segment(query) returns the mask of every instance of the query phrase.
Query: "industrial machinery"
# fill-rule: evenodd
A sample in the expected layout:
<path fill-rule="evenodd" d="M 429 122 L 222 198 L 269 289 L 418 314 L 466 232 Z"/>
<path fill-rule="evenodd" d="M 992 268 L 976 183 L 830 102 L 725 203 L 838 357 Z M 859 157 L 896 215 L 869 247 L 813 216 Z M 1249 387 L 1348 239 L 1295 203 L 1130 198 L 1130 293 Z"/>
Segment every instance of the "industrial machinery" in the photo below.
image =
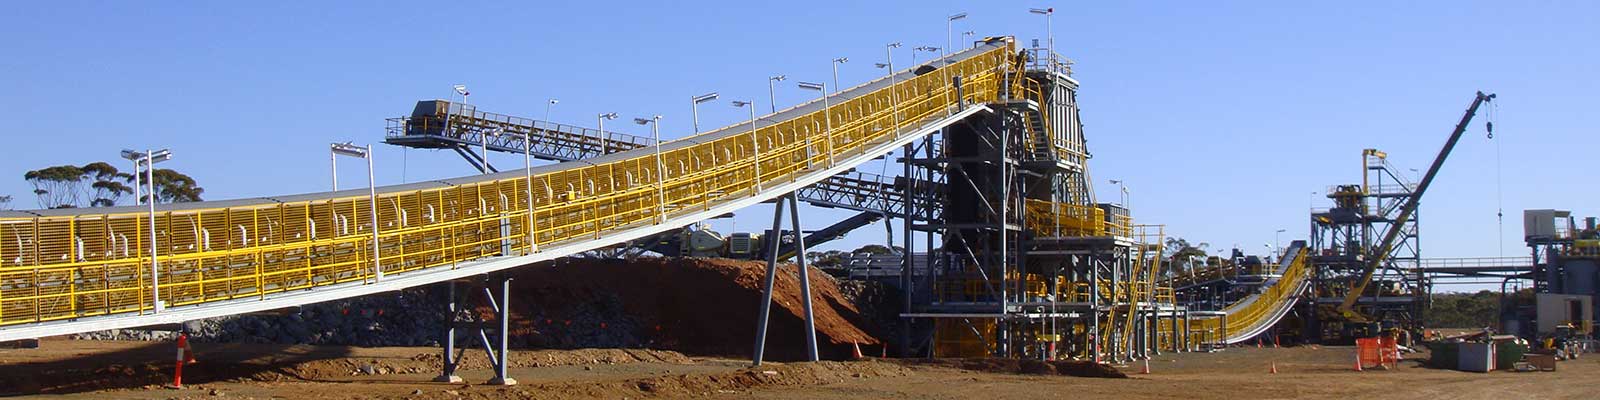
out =
<path fill-rule="evenodd" d="M 1341 343 L 1372 336 L 1389 329 L 1420 330 L 1419 321 L 1430 286 L 1420 266 L 1419 233 L 1416 215 L 1422 197 L 1482 105 L 1496 96 L 1478 92 L 1430 166 L 1415 185 L 1389 164 L 1387 153 L 1374 149 L 1363 150 L 1363 182 L 1358 185 L 1339 185 L 1329 189 L 1326 196 L 1333 201 L 1334 207 L 1320 211 L 1314 210 L 1311 215 L 1315 301 L 1301 311 L 1308 316 L 1306 331 L 1318 333 L 1324 343 Z"/>
<path fill-rule="evenodd" d="M 498 324 L 453 325 L 444 335 L 444 379 L 453 379 L 456 330 L 477 329 L 475 337 L 496 356 L 496 382 L 505 384 L 511 281 L 502 271 L 600 251 L 671 243 L 674 252 L 690 255 L 765 256 L 772 263 L 817 242 L 883 218 L 900 218 L 902 311 L 902 355 L 997 356 L 1128 360 L 1160 351 L 1227 345 L 1258 336 L 1286 315 L 1307 284 L 1306 246 L 1296 243 L 1273 263 L 1260 263 L 1262 283 L 1248 296 L 1199 314 L 1177 303 L 1169 284 L 1161 282 L 1163 226 L 1133 224 L 1127 205 L 1095 201 L 1070 61 L 1045 48 L 1019 49 L 1012 37 L 992 37 L 910 68 L 888 68 L 888 75 L 754 120 L 667 141 L 483 112 L 464 102 L 428 100 L 417 103 L 410 116 L 389 120 L 388 143 L 456 151 L 483 174 L 358 190 L 139 207 L 0 212 L 0 321 L 0 341 L 171 323 L 284 308 L 439 283 L 451 288 L 442 309 L 457 311 L 457 283 L 482 279 Z M 695 224 L 776 200 L 790 204 L 791 229 L 721 235 Z M 802 235 L 796 202 L 859 210 L 859 215 Z M 895 153 L 902 170 L 897 178 L 869 177 L 853 169 Z M 488 150 L 523 155 L 525 168 L 500 170 L 489 164 Z M 635 119 L 658 130 L 658 119 Z M 533 158 L 560 162 L 533 166 Z"/>
<path fill-rule="evenodd" d="M 1570 211 L 1550 209 L 1524 209 L 1524 239 L 1531 253 L 1531 263 L 1517 270 L 1506 278 L 1502 290 L 1501 331 L 1531 339 L 1554 337 L 1581 339 L 1591 338 L 1597 327 L 1596 322 L 1600 317 L 1593 306 L 1600 298 L 1600 225 L 1595 217 L 1583 218 L 1581 226 Z M 1519 291 L 1514 283 L 1531 282 L 1531 286 Z"/>

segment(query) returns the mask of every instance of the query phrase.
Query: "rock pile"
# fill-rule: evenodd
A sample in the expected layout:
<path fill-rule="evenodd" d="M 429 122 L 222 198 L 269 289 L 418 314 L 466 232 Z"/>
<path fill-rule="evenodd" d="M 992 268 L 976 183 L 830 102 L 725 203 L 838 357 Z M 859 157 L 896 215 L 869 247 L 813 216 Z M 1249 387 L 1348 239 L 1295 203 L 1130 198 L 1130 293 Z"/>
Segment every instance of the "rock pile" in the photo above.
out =
<path fill-rule="evenodd" d="M 427 287 L 308 305 L 280 314 L 247 314 L 192 321 L 187 326 L 191 340 L 202 342 L 303 344 L 374 346 L 435 346 L 443 330 L 446 312 L 440 304 L 444 297 L 443 291 Z M 131 340 L 162 341 L 175 339 L 175 332 L 124 329 L 75 334 L 74 339 L 103 340 Z"/>

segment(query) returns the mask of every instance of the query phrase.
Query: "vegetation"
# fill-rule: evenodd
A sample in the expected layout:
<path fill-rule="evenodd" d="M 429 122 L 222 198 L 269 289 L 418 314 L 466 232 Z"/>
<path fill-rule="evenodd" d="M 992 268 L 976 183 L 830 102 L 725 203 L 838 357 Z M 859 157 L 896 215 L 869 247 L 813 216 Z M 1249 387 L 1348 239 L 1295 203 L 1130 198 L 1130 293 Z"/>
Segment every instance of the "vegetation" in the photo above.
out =
<path fill-rule="evenodd" d="M 202 200 L 204 189 L 198 186 L 194 179 L 184 174 L 168 169 L 155 169 L 154 177 L 157 201 L 163 203 L 197 202 Z"/>
<path fill-rule="evenodd" d="M 61 165 L 25 172 L 24 179 L 33 185 L 39 206 L 46 209 L 88 207 L 107 207 L 117 205 L 122 198 L 135 192 L 132 184 L 136 178 L 130 173 L 122 172 L 107 162 L 95 162 L 83 166 Z M 193 178 L 170 169 L 158 169 L 154 171 L 155 193 L 158 202 L 167 203 L 200 201 L 204 191 Z M 0 207 L 7 205 L 11 197 L 0 198 Z M 135 199 L 135 203 L 142 203 L 142 199 Z"/>
<path fill-rule="evenodd" d="M 903 248 L 897 247 L 892 248 L 881 245 L 873 244 L 869 244 L 849 252 L 837 250 L 819 251 L 813 251 L 806 254 L 808 264 L 818 268 L 837 268 L 842 267 L 845 260 L 849 258 L 852 254 L 871 254 L 875 255 L 888 254 L 897 254 L 903 251 Z"/>
<path fill-rule="evenodd" d="M 0 210 L 10 210 L 10 204 L 12 197 L 8 195 L 3 195 L 5 196 L 0 196 Z"/>
<path fill-rule="evenodd" d="M 1424 313 L 1425 326 L 1432 328 L 1477 328 L 1498 326 L 1501 296 L 1497 291 L 1483 290 L 1475 293 L 1446 293 L 1432 295 L 1431 306 Z M 1511 295 L 1531 305 L 1532 293 L 1528 289 Z"/>
<path fill-rule="evenodd" d="M 1192 244 L 1185 239 L 1177 237 L 1166 237 L 1163 249 L 1163 256 L 1165 260 L 1163 264 L 1163 271 L 1159 271 L 1163 276 L 1172 273 L 1187 273 L 1183 269 L 1187 264 L 1181 261 L 1194 257 L 1205 258 L 1210 243 L 1200 242 Z"/>

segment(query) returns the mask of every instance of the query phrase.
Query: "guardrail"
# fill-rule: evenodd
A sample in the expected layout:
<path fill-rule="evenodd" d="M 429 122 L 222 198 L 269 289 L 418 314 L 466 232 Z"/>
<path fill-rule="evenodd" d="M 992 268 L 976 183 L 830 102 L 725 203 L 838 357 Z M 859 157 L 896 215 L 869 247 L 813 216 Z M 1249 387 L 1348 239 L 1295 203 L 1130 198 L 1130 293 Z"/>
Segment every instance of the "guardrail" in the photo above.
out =
<path fill-rule="evenodd" d="M 1010 91 L 1001 84 L 1015 54 L 1009 41 L 977 51 L 945 67 L 946 74 L 900 75 L 894 83 L 862 93 L 842 92 L 828 106 L 748 131 L 735 130 L 662 145 L 658 156 L 647 148 L 582 163 L 562 164 L 525 176 L 519 171 L 453 180 L 432 185 L 382 188 L 377 198 L 378 216 L 374 222 L 368 215 L 369 196 L 337 192 L 294 201 L 261 199 L 165 206 L 153 217 L 157 227 L 153 238 L 147 227 L 152 216 L 132 208 L 88 209 L 23 216 L 16 213 L 0 216 L 0 326 L 106 315 L 153 312 L 156 300 L 168 306 L 194 305 L 353 282 L 374 282 L 380 269 L 386 276 L 433 268 L 447 268 L 491 256 L 529 254 L 549 245 L 583 243 L 606 245 L 606 234 L 666 222 L 671 218 L 748 197 L 781 195 L 762 191 L 764 185 L 794 181 L 882 143 L 894 142 L 904 132 L 951 114 L 960 103 L 991 103 Z M 961 100 L 945 76 L 962 76 Z M 159 268 L 151 268 L 151 240 L 158 250 Z M 381 257 L 371 255 L 374 239 Z"/>

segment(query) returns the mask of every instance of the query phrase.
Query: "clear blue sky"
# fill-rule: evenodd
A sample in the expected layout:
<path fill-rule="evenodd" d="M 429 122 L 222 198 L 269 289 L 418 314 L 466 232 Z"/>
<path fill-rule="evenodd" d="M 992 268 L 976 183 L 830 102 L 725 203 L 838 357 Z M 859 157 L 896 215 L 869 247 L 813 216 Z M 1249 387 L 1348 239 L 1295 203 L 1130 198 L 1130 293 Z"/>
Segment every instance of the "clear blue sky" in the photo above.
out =
<path fill-rule="evenodd" d="M 1285 241 L 1306 236 L 1307 194 L 1333 184 L 1357 181 L 1360 149 L 1380 147 L 1403 167 L 1425 167 L 1477 89 L 1499 93 L 1498 143 L 1506 224 L 1503 235 L 1496 235 L 1496 143 L 1483 139 L 1481 119 L 1454 154 L 1425 203 L 1422 226 L 1427 257 L 1521 255 L 1520 209 L 1566 207 L 1586 216 L 1600 210 L 1581 208 L 1597 194 L 1586 163 L 1597 142 L 1591 117 L 1600 88 L 1600 9 L 1595 3 L 1462 1 L 1289 4 L 1282 2 L 1137 2 L 1078 6 L 1064 2 L 706 2 L 525 2 L 462 5 L 455 2 L 25 2 L 9 5 L 0 19 L 0 109 L 6 110 L 0 193 L 15 195 L 15 208 L 35 207 L 22 172 L 47 165 L 115 160 L 120 148 L 172 147 L 178 158 L 165 165 L 195 175 L 211 200 L 316 191 L 328 188 L 326 144 L 333 141 L 380 142 L 386 117 L 402 116 L 420 99 L 448 97 L 452 83 L 466 83 L 483 110 L 542 118 L 546 98 L 559 98 L 552 120 L 592 126 L 596 112 L 617 111 L 625 117 L 663 114 L 666 137 L 679 137 L 690 131 L 689 96 L 717 90 L 725 101 L 701 107 L 703 125 L 720 127 L 743 119 L 725 100 L 754 98 L 766 109 L 766 76 L 781 73 L 800 80 L 829 80 L 831 57 L 851 57 L 839 74 L 847 86 L 877 76 L 885 42 L 944 46 L 944 15 L 968 11 L 955 30 L 1043 39 L 1046 21 L 1025 9 L 1054 6 L 1057 50 L 1075 60 L 1096 185 L 1103 201 L 1116 201 L 1115 178 L 1128 181 L 1138 221 L 1167 224 L 1169 232 L 1197 241 L 1256 249 L 1286 228 Z M 454 153 L 410 151 L 379 145 L 379 181 L 384 184 L 471 174 Z M 883 238 L 881 227 L 866 229 L 830 247 L 850 248 Z M 780 107 L 803 101 L 808 94 L 787 86 L 777 94 Z M 806 215 L 817 228 L 847 213 L 819 209 Z M 756 228 L 767 209 L 741 212 L 740 229 Z M 343 170 L 345 182 L 362 182 L 359 166 Z M 629 133 L 647 132 L 622 120 L 610 126 Z M 910 62 L 910 51 L 899 51 L 896 64 Z"/>

